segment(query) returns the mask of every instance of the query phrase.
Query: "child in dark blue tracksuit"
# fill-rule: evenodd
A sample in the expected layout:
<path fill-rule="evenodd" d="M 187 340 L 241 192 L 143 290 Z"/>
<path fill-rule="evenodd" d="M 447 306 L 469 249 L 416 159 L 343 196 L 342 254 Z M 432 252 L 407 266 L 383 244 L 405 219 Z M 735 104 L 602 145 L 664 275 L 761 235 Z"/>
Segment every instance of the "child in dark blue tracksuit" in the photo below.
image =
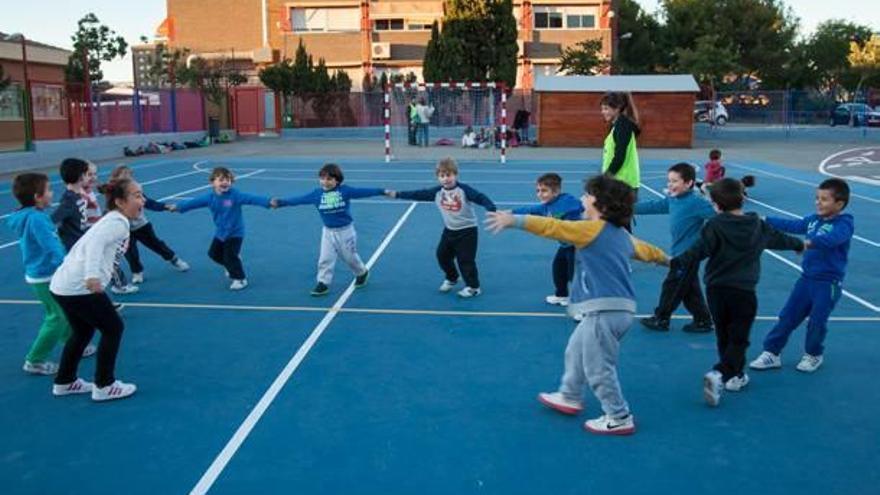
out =
<path fill-rule="evenodd" d="M 536 183 L 536 194 L 541 203 L 536 205 L 513 209 L 513 214 L 550 217 L 562 220 L 581 220 L 584 212 L 583 206 L 578 198 L 566 193 L 561 193 L 562 179 L 558 174 L 548 173 L 540 176 Z M 567 306 L 569 302 L 569 284 L 573 278 L 575 259 L 575 246 L 561 240 L 552 264 L 552 272 L 555 291 L 553 295 L 546 296 L 545 300 L 549 304 Z"/>
<path fill-rule="evenodd" d="M 705 221 L 717 215 L 712 205 L 699 194 L 694 193 L 696 172 L 693 166 L 682 162 L 671 166 L 667 173 L 667 187 L 669 196 L 657 200 L 640 202 L 635 205 L 636 215 L 661 214 L 669 214 L 672 242 L 671 253 L 674 258 L 686 252 L 700 237 L 700 233 Z M 683 281 L 679 280 L 677 271 L 671 269 L 663 283 L 659 301 L 652 317 L 641 319 L 641 323 L 647 328 L 660 331 L 668 331 L 672 314 L 681 302 L 693 316 L 693 322 L 684 325 L 682 330 L 688 332 L 710 332 L 712 328 L 712 320 L 701 289 L 697 270 L 689 271 Z"/>
<path fill-rule="evenodd" d="M 767 222 L 778 230 L 798 234 L 805 234 L 808 247 L 804 254 L 802 264 L 803 270 L 779 316 L 778 322 L 765 338 L 763 346 L 764 352 L 749 365 L 753 369 L 761 370 L 781 367 L 780 354 L 791 334 L 805 318 L 809 317 L 805 342 L 805 353 L 797 367 L 799 371 L 812 372 L 819 368 L 823 362 L 824 342 L 827 332 L 827 321 L 842 293 L 841 285 L 844 278 L 850 245 L 854 232 L 853 215 L 841 213 L 848 203 L 850 191 L 846 181 L 833 177 L 821 183 L 816 194 L 816 213 L 797 220 L 787 220 L 779 218 L 767 218 Z"/>

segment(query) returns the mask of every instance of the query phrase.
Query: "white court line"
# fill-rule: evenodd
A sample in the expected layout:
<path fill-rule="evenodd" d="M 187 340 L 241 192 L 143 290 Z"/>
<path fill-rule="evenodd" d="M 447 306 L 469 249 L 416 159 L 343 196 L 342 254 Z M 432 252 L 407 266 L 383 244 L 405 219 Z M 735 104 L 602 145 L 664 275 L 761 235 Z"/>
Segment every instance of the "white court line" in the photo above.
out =
<path fill-rule="evenodd" d="M 525 174 L 537 176 L 546 173 L 556 173 L 560 175 L 582 175 L 586 178 L 598 173 L 598 168 L 585 167 L 584 170 L 558 170 L 551 167 L 539 170 L 535 169 L 500 170 L 494 169 L 475 169 L 465 166 L 460 169 L 459 175 L 482 174 L 499 174 L 508 175 Z M 344 173 L 375 173 L 394 174 L 403 173 L 434 174 L 433 168 L 426 167 L 417 169 L 401 169 L 397 168 L 371 169 L 343 168 Z M 317 171 L 315 167 L 310 165 L 311 168 L 296 169 L 288 168 L 279 168 L 267 167 L 266 171 L 277 172 L 307 173 L 313 175 L 317 180 Z M 666 177 L 667 172 L 663 171 L 641 173 L 643 177 L 653 178 Z M 257 169 L 253 167 L 238 167 L 230 166 L 235 170 L 244 171 Z"/>
<path fill-rule="evenodd" d="M 766 208 L 791 217 L 799 219 L 804 218 L 801 216 L 791 212 L 748 197 L 745 197 L 747 201 L 754 203 Z M 855 239 L 866 244 L 876 247 L 880 247 L 880 243 L 857 235 L 852 235 L 853 239 Z"/>
<path fill-rule="evenodd" d="M 199 495 L 207 493 L 221 473 L 260 419 L 329 325 L 337 315 L 339 311 L 328 311 L 270 386 L 202 476 L 190 493 L 192 495 Z M 371 268 L 379 258 L 412 212 L 419 203 L 413 202 L 387 235 L 366 264 L 367 269 Z M 331 308 L 337 310 L 345 304 L 354 291 L 354 282 L 352 282 Z"/>
<path fill-rule="evenodd" d="M 839 175 L 828 172 L 828 169 L 835 168 L 839 168 L 841 164 L 827 165 L 828 162 L 841 155 L 857 151 L 865 151 L 869 150 L 875 152 L 880 151 L 880 148 L 876 147 L 862 147 L 858 148 L 854 148 L 838 152 L 829 156 L 822 161 L 819 166 L 819 172 L 825 175 L 833 177 L 838 177 L 874 186 L 880 185 L 880 177 L 875 176 L 872 178 L 868 178 L 860 176 L 850 175 Z"/>
<path fill-rule="evenodd" d="M 166 160 L 151 161 L 143 163 L 142 165 L 134 164 L 128 165 L 135 171 L 165 164 L 169 164 L 174 162 L 174 159 L 164 159 Z M 108 165 L 113 165 L 108 163 L 104 165 L 104 171 L 99 167 L 98 177 L 104 176 L 108 176 L 111 174 L 114 167 L 109 167 Z M 50 181 L 49 185 L 59 185 L 64 182 L 60 180 Z M 6 190 L 0 191 L 0 194 L 12 193 L 12 188 Z M 23 170 L 18 172 L 12 172 L 15 173 L 24 173 L 28 170 Z"/>
<path fill-rule="evenodd" d="M 352 180 L 358 183 L 420 183 L 437 184 L 437 180 L 432 178 L 412 179 L 365 179 L 360 178 Z M 481 180 L 465 181 L 469 184 L 526 184 L 535 185 L 535 180 L 493 180 Z M 261 180 L 281 182 L 313 182 L 317 183 L 317 177 L 301 178 L 280 177 L 268 176 L 262 176 L 254 180 Z M 264 169 L 267 171 L 271 171 L 271 169 Z M 347 174 L 349 171 L 343 171 Z"/>
<path fill-rule="evenodd" d="M 791 182 L 806 185 L 814 189 L 818 186 L 818 183 L 811 182 L 793 178 L 756 168 L 730 162 L 725 162 L 726 165 L 762 174 L 768 176 L 782 179 Z M 880 203 L 880 199 L 862 195 L 851 192 L 850 196 L 875 203 Z"/>
<path fill-rule="evenodd" d="M 473 317 L 512 317 L 557 318 L 569 319 L 568 315 L 563 312 L 480 311 L 433 310 L 382 308 L 359 308 L 349 307 L 345 308 L 304 306 L 270 306 L 188 303 L 162 303 L 140 302 L 126 302 L 125 306 L 130 308 L 202 310 L 272 312 L 330 312 L 356 314 L 401 315 L 410 316 L 450 316 Z M 847 322 L 880 322 L 880 316 L 875 317 L 867 316 L 831 316 L 828 321 Z M 42 305 L 39 300 L 0 299 L 0 305 Z M 670 317 L 676 320 L 692 320 L 692 315 L 676 314 Z M 755 318 L 761 321 L 776 321 L 778 316 L 762 315 Z M 635 314 L 634 318 L 646 318 L 653 314 Z"/>
<path fill-rule="evenodd" d="M 842 294 L 857 303 L 875 312 L 880 312 L 880 307 L 846 290 L 842 290 Z M 779 255 L 769 250 L 764 250 L 764 254 L 770 255 L 795 269 L 800 272 L 802 272 L 802 268 L 798 265 Z M 642 183 L 641 186 L 650 192 L 662 198 L 662 194 L 650 187 Z"/>

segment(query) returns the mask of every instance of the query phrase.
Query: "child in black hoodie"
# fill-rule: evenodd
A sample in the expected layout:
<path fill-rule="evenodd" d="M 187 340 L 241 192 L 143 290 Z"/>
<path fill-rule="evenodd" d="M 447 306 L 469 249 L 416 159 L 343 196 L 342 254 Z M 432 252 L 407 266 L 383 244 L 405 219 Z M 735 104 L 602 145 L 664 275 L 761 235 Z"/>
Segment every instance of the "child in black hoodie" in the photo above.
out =
<path fill-rule="evenodd" d="M 700 260 L 708 257 L 704 278 L 709 308 L 715 324 L 719 362 L 704 377 L 704 397 L 709 406 L 718 406 L 723 388 L 729 391 L 740 391 L 748 384 L 748 376 L 743 372 L 750 331 L 757 312 L 756 286 L 760 275 L 760 256 L 764 249 L 801 251 L 807 246 L 799 239 L 779 232 L 754 213 L 743 213 L 744 194 L 742 182 L 726 177 L 711 186 L 710 195 L 713 205 L 719 214 L 706 222 L 699 240 L 687 252 L 672 260 L 671 265 L 684 272 L 697 269 Z"/>

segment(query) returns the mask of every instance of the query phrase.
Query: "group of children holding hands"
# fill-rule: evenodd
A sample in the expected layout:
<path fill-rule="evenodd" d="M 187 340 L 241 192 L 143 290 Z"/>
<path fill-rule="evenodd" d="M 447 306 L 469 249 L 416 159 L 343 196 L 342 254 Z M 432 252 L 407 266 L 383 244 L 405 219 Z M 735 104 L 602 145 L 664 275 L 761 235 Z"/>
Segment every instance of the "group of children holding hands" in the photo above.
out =
<path fill-rule="evenodd" d="M 146 199 L 128 168 L 104 186 L 108 212 L 82 234 L 72 246 L 62 246 L 47 211 L 53 197 L 45 174 L 22 174 L 15 178 L 13 190 L 22 207 L 9 221 L 21 240 L 26 277 L 46 310 L 43 326 L 26 360 L 25 371 L 52 374 L 57 370 L 46 358 L 55 343 L 66 341 L 52 391 L 56 396 L 90 392 L 97 401 L 131 396 L 137 387 L 116 380 L 113 371 L 123 325 L 104 289 L 115 276 L 120 258 L 126 255 L 135 275 L 144 271 L 131 247 L 139 241 L 179 269 L 189 268 L 157 236 L 143 215 L 143 206 L 182 213 L 198 208 L 210 208 L 216 229 L 208 256 L 226 269 L 233 291 L 248 286 L 239 254 L 245 234 L 241 206 L 256 205 L 271 208 L 300 205 L 315 205 L 324 223 L 314 296 L 328 294 L 337 258 L 341 257 L 355 275 L 355 288 L 366 286 L 369 272 L 357 252 L 357 238 L 351 213 L 352 199 L 381 195 L 415 201 L 434 201 L 445 225 L 435 254 L 445 277 L 438 290 L 449 293 L 464 279 L 458 296 L 469 299 L 482 293 L 476 262 L 478 227 L 475 204 L 487 210 L 486 227 L 493 232 L 515 227 L 560 242 L 552 263 L 554 292 L 545 302 L 564 306 L 579 322 L 565 350 L 564 371 L 558 391 L 538 395 L 544 405 L 568 415 L 583 411 L 583 388 L 589 385 L 604 414 L 585 423 L 586 430 L 601 434 L 623 435 L 635 433 L 635 421 L 619 384 L 617 365 L 621 342 L 637 313 L 630 259 L 670 266 L 653 316 L 641 322 L 653 330 L 668 330 L 671 314 L 681 301 L 695 319 L 683 329 L 698 332 L 716 331 L 719 362 L 704 376 L 703 394 L 708 404 L 717 406 L 723 391 L 741 391 L 748 383 L 745 355 L 757 309 L 755 289 L 760 273 L 760 255 L 764 249 L 786 249 L 804 253 L 802 274 L 751 369 L 762 370 L 781 367 L 780 354 L 793 330 L 808 316 L 806 353 L 796 369 L 812 373 L 822 364 L 828 318 L 841 293 L 853 225 L 852 215 L 842 213 L 849 200 L 849 187 L 841 178 L 822 181 L 816 193 L 816 213 L 800 220 L 764 219 L 743 211 L 744 190 L 742 181 L 723 177 L 708 187 L 711 204 L 695 191 L 695 168 L 685 163 L 674 164 L 667 172 L 668 196 L 656 201 L 638 202 L 631 186 L 605 174 L 587 180 L 581 200 L 562 192 L 562 178 L 552 172 L 539 177 L 535 188 L 540 204 L 501 212 L 486 195 L 458 181 L 458 166 L 450 157 L 436 165 L 437 187 L 406 192 L 345 186 L 341 167 L 329 163 L 319 170 L 319 187 L 304 195 L 278 199 L 247 194 L 234 189 L 232 171 L 218 166 L 210 175 L 212 192 L 171 205 Z M 660 249 L 633 237 L 627 229 L 635 214 L 669 214 L 672 238 L 671 259 Z M 77 377 L 75 372 L 96 328 L 102 333 L 94 384 Z M 704 277 L 708 304 L 703 298 L 697 275 L 700 260 L 708 258 Z M 73 180 L 62 164 L 62 178 Z M 784 232 L 805 235 L 805 241 Z"/>

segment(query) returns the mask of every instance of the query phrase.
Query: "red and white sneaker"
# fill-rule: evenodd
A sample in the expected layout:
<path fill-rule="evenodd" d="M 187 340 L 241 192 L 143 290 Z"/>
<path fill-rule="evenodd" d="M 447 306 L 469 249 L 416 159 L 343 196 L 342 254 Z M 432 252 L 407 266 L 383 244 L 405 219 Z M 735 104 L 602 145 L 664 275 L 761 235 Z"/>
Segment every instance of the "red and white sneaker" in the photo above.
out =
<path fill-rule="evenodd" d="M 561 413 L 568 415 L 575 415 L 580 414 L 583 410 L 583 404 L 579 401 L 575 401 L 565 398 L 561 392 L 555 392 L 553 393 L 540 393 L 538 396 L 538 400 L 544 405 Z"/>
<path fill-rule="evenodd" d="M 97 401 L 106 401 L 125 398 L 134 394 L 137 389 L 136 384 L 125 383 L 117 380 L 108 386 L 99 388 L 95 386 L 92 390 L 92 400 Z"/>
<path fill-rule="evenodd" d="M 629 414 L 622 418 L 615 418 L 605 415 L 595 419 L 589 420 L 584 423 L 584 428 L 588 431 L 592 433 L 604 435 L 630 435 L 635 433 L 635 426 L 632 414 Z"/>
<path fill-rule="evenodd" d="M 68 384 L 53 384 L 52 394 L 56 396 L 63 396 L 77 394 L 83 394 L 93 392 L 94 384 L 86 381 L 78 377 L 75 381 Z"/>

